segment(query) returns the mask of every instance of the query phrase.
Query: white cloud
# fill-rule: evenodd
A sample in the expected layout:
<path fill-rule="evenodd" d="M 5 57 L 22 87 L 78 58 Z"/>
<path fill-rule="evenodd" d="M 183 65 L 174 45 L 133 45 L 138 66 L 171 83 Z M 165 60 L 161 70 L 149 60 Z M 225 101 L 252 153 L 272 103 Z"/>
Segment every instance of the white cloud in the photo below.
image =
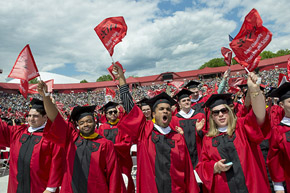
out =
<path fill-rule="evenodd" d="M 99 1 L 95 0 L 72 0 L 68 1 L 46 0 L 39 1 L 33 0 L 0 1 L 0 67 L 4 72 L 0 77 L 0 81 L 4 81 L 11 69 L 19 53 L 25 45 L 29 43 L 38 68 L 44 71 L 59 70 L 76 70 L 79 75 L 73 76 L 90 81 L 95 81 L 98 77 L 107 73 L 106 69 L 111 63 L 111 58 L 94 31 L 94 27 L 105 18 L 115 16 L 124 16 L 128 27 L 127 36 L 116 46 L 113 58 L 121 62 L 127 70 L 126 74 L 141 76 L 157 74 L 167 71 L 180 71 L 196 69 L 205 62 L 215 57 L 221 57 L 220 50 L 222 46 L 229 47 L 227 34 L 231 33 L 241 27 L 234 19 L 243 21 L 244 17 L 253 7 L 257 8 L 265 24 L 273 32 L 273 39 L 267 49 L 273 51 L 289 48 L 290 42 L 289 34 L 290 24 L 290 15 L 287 10 L 290 5 L 288 0 L 282 0 L 278 2 L 273 0 L 260 0 L 253 2 L 249 0 L 242 1 L 238 0 L 229 1 L 221 0 L 207 0 L 195 1 L 193 7 L 188 7 L 183 11 L 174 12 L 171 16 L 161 18 L 161 12 L 158 7 L 159 0 L 144 0 L 140 1 L 122 0 Z M 181 4 L 181 0 L 171 0 L 172 4 Z M 235 18 L 230 18 L 233 13 Z"/>

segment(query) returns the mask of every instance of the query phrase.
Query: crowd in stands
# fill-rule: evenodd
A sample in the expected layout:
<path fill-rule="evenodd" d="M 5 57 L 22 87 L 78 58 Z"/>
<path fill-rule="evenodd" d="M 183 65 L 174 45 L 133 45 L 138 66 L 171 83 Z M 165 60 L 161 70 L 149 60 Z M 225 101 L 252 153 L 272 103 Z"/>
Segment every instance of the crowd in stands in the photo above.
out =
<path fill-rule="evenodd" d="M 25 123 L 26 112 L 27 113 L 29 109 L 29 98 L 40 98 L 39 94 L 28 95 L 27 101 L 21 94 L 9 94 L 4 92 L 0 94 L 0 110 L 1 118 L 6 121 L 10 124 L 18 124 Z M 88 104 L 90 105 L 93 104 L 100 106 L 104 105 L 106 103 L 105 96 L 105 89 L 100 90 L 77 93 L 72 92 L 68 94 L 60 93 L 53 93 L 52 96 L 54 100 L 57 104 L 61 104 L 60 108 L 65 112 L 71 113 L 70 112 L 73 107 L 78 105 L 82 106 Z M 153 84 L 149 86 L 138 86 L 131 89 L 131 93 L 135 102 L 140 100 L 145 97 L 150 98 L 148 95 L 148 91 L 152 91 L 168 89 L 168 90 L 173 91 L 177 89 L 172 86 L 167 85 L 167 83 L 159 84 Z M 258 72 L 260 77 L 262 78 L 262 83 L 268 87 L 277 87 L 277 81 L 280 73 L 287 74 L 287 68 L 282 68 L 280 69 L 273 69 L 271 70 Z M 205 84 L 214 89 L 215 83 L 219 84 L 222 78 L 223 77 L 215 77 L 217 78 L 203 79 L 198 80 L 204 85 Z M 120 103 L 119 91 L 120 90 L 116 89 L 116 97 L 112 100 Z M 229 78 L 242 77 L 247 78 L 247 74 L 236 74 L 229 77 Z M 229 87 L 226 85 L 225 91 L 227 91 Z M 183 85 L 190 81 L 188 80 Z"/>

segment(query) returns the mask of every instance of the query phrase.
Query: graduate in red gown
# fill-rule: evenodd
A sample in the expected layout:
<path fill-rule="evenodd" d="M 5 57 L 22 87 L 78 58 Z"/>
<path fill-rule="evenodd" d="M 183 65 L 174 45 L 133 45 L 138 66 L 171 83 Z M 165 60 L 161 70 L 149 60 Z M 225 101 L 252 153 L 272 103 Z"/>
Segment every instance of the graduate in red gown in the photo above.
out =
<path fill-rule="evenodd" d="M 265 100 L 258 85 L 256 84 L 257 76 L 253 73 L 249 73 L 248 84 L 252 105 L 252 109 L 245 118 L 237 118 L 227 104 L 227 100 L 232 96 L 229 94 L 222 94 L 212 95 L 204 105 L 210 109 L 210 117 L 209 121 L 210 127 L 208 134 L 203 139 L 203 144 L 201 158 L 196 168 L 197 172 L 208 192 L 219 193 L 228 193 L 245 192 L 250 193 L 271 192 L 267 176 L 266 169 L 262 154 L 259 145 L 264 139 L 270 137 L 270 127 L 263 127 L 266 119 Z"/>
<path fill-rule="evenodd" d="M 33 99 L 31 102 L 31 107 L 29 111 L 27 120 L 29 125 L 13 126 L 9 126 L 0 119 L 0 145 L 7 147 L 10 147 L 9 175 L 8 188 L 8 193 L 44 193 L 57 192 L 62 180 L 63 174 L 63 169 L 65 158 L 64 150 L 57 145 L 47 140 L 43 137 L 43 132 L 44 128 L 48 128 L 51 126 L 51 122 L 47 118 L 46 113 L 44 109 L 43 102 L 37 99 Z"/>
<path fill-rule="evenodd" d="M 156 120 L 154 124 L 151 120 L 147 121 L 140 108 L 134 105 L 132 97 L 129 92 L 129 88 L 126 84 L 125 78 L 122 70 L 117 66 L 119 78 L 120 90 L 120 96 L 124 105 L 123 106 L 128 114 L 123 117 L 118 126 L 119 129 L 122 130 L 130 135 L 132 139 L 137 141 L 137 192 L 140 193 L 186 193 L 196 193 L 200 191 L 194 176 L 193 169 L 185 141 L 183 136 L 175 131 L 172 126 L 169 126 L 171 119 L 171 106 L 176 103 L 172 98 L 165 93 L 162 93 L 147 101 L 153 106 L 153 118 Z"/>
<path fill-rule="evenodd" d="M 95 132 L 96 123 L 94 117 L 94 112 L 95 106 L 74 107 L 73 111 L 71 113 L 71 119 L 73 123 L 65 121 L 61 116 L 49 97 L 46 97 L 42 91 L 48 88 L 42 80 L 38 85 L 38 91 L 43 97 L 45 107 L 49 119 L 53 122 L 51 127 L 44 130 L 45 137 L 55 143 L 58 144 L 64 148 L 66 152 L 66 159 L 65 172 L 61 187 L 61 192 L 68 193 L 87 193 L 100 192 L 104 193 L 119 192 L 121 193 L 126 191 L 117 158 L 113 143 Z"/>
<path fill-rule="evenodd" d="M 194 169 L 197 164 L 197 163 L 200 158 L 201 149 L 202 145 L 202 140 L 203 136 L 206 132 L 205 127 L 201 128 L 201 130 L 197 130 L 196 126 L 196 122 L 203 121 L 205 121 L 205 115 L 202 113 L 195 110 L 191 108 L 191 101 L 190 96 L 192 92 L 186 89 L 183 89 L 173 97 L 177 99 L 179 106 L 181 110 L 172 118 L 175 121 L 177 121 L 179 128 L 180 126 L 183 130 L 184 136 L 189 152 L 193 167 Z"/>
<path fill-rule="evenodd" d="M 267 159 L 267 161 L 271 177 L 274 183 L 274 190 L 278 193 L 282 193 L 286 192 L 282 182 L 286 183 L 286 189 L 289 193 L 290 189 L 290 83 L 286 82 L 279 87 L 270 94 L 271 97 L 279 97 L 279 104 L 284 110 L 285 115 L 281 121 L 279 125 L 274 126 L 271 138 L 269 143 L 270 147 Z"/>
<path fill-rule="evenodd" d="M 99 134 L 109 140 L 113 142 L 121 169 L 123 175 L 126 175 L 127 180 L 124 180 L 125 182 L 127 181 L 127 192 L 130 193 L 134 193 L 135 191 L 134 181 L 133 180 L 131 174 L 133 164 L 132 159 L 130 154 L 130 150 L 132 143 L 130 136 L 122 131 L 123 130 L 118 129 L 118 125 L 120 121 L 118 118 L 119 117 L 119 113 L 117 109 L 118 103 L 110 102 L 106 103 L 101 109 L 105 114 L 105 115 L 107 122 L 99 126 L 98 131 Z"/>

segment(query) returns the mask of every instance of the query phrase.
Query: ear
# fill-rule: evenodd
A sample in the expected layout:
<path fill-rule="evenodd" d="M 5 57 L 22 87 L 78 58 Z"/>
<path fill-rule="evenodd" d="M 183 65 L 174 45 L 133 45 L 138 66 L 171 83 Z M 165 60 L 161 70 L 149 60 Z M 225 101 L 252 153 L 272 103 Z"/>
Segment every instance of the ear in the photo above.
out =
<path fill-rule="evenodd" d="M 284 110 L 284 101 L 280 101 L 279 104 L 279 106 L 283 108 Z"/>
<path fill-rule="evenodd" d="M 154 111 L 152 114 L 153 118 L 155 118 L 156 113 Z"/>

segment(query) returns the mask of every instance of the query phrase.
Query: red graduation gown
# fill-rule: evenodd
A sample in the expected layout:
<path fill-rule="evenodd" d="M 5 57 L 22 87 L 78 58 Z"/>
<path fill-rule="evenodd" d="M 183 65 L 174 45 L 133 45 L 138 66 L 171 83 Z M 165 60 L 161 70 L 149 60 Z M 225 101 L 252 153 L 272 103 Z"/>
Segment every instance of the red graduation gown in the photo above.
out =
<path fill-rule="evenodd" d="M 8 193 L 30 193 L 42 193 L 48 187 L 59 187 L 63 176 L 63 169 L 65 157 L 64 150 L 55 144 L 47 140 L 43 136 L 43 132 L 37 131 L 32 134 L 28 132 L 28 125 L 16 126 L 9 126 L 0 119 L 0 144 L 6 147 L 10 147 L 10 163 L 8 189 Z M 51 123 L 48 119 L 46 126 L 46 129 L 50 127 Z"/>
<path fill-rule="evenodd" d="M 59 113 L 52 125 L 52 127 L 44 131 L 45 137 L 54 142 L 64 147 L 66 151 L 66 165 L 65 172 L 61 187 L 61 192 L 67 193 L 70 192 L 76 193 L 77 192 L 85 192 L 92 193 L 97 191 L 102 193 L 125 192 L 125 188 L 114 148 L 112 142 L 100 136 L 100 134 L 96 139 L 89 140 L 82 138 L 76 130 L 73 125 L 64 121 Z"/>
<path fill-rule="evenodd" d="M 277 126 L 273 129 L 269 144 L 270 144 L 270 147 L 267 159 L 267 163 L 269 168 L 269 170 L 271 177 L 274 182 L 281 182 L 286 181 L 287 192 L 288 191 L 290 190 L 290 127 L 281 123 L 281 124 Z"/>
<path fill-rule="evenodd" d="M 137 139 L 137 192 L 142 193 L 164 193 L 168 192 L 177 193 L 187 193 L 200 192 L 194 176 L 193 169 L 185 141 L 182 135 L 173 130 L 168 135 L 163 135 L 154 129 L 154 125 L 152 121 L 147 121 L 141 110 L 135 105 L 128 115 L 124 116 L 118 127 L 118 128 L 123 130 L 129 134 L 135 142 Z"/>
<path fill-rule="evenodd" d="M 187 119 L 188 118 L 181 117 L 183 116 L 178 113 L 173 117 L 174 121 L 177 121 L 178 125 L 178 126 L 182 128 L 184 132 L 184 136 L 189 152 L 189 153 L 193 167 L 194 169 L 200 157 L 202 145 L 202 140 L 203 136 L 206 132 L 205 127 L 199 132 L 196 131 L 196 123 L 199 119 L 200 122 L 203 119 L 205 119 L 205 114 L 201 113 L 195 111 L 191 117 Z"/>
<path fill-rule="evenodd" d="M 201 159 L 196 168 L 196 170 L 203 183 L 209 192 L 218 193 L 240 192 L 257 193 L 263 192 L 264 193 L 271 192 L 267 176 L 265 164 L 259 145 L 265 138 L 269 138 L 270 134 L 270 127 L 266 127 L 261 130 L 257 122 L 253 111 L 250 111 L 246 117 L 242 118 L 238 118 L 235 131 L 232 137 L 222 133 L 215 137 L 211 137 L 205 136 L 203 139 L 203 144 L 201 156 Z M 226 163 L 230 161 L 234 164 L 229 171 L 218 174 L 214 174 L 214 164 L 221 159 L 227 159 Z"/>
<path fill-rule="evenodd" d="M 129 135 L 124 133 L 123 131 L 118 129 L 118 124 L 113 126 L 108 123 L 105 123 L 99 127 L 98 132 L 101 135 L 107 139 L 113 142 L 115 150 L 116 150 L 117 156 L 121 169 L 122 173 L 126 174 L 128 178 L 128 185 L 127 192 L 129 193 L 135 192 L 135 188 L 133 180 L 131 174 L 133 164 L 132 159 L 130 154 L 130 150 L 132 143 L 131 139 Z"/>

